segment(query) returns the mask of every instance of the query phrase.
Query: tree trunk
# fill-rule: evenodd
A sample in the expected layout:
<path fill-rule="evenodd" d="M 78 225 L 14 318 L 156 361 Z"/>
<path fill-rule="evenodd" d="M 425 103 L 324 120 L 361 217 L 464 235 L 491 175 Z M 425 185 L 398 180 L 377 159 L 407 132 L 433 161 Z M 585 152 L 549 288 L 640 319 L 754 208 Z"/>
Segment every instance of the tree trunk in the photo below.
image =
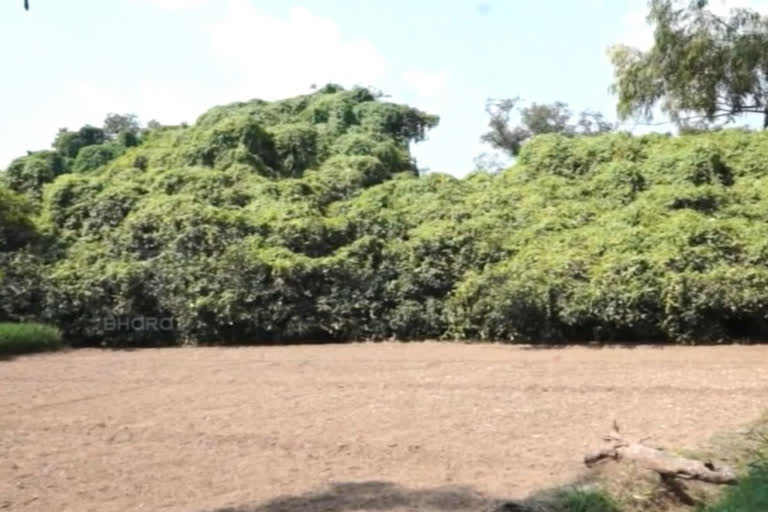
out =
<path fill-rule="evenodd" d="M 614 460 L 629 459 L 646 468 L 659 473 L 663 479 L 676 478 L 701 481 L 716 484 L 734 484 L 737 480 L 735 473 L 730 467 L 723 465 L 716 466 L 711 460 L 706 462 L 670 454 L 661 450 L 623 439 L 619 433 L 618 426 L 614 423 L 614 430 L 604 438 L 605 443 L 600 449 L 585 456 L 584 461 L 588 467 L 607 460 Z"/>

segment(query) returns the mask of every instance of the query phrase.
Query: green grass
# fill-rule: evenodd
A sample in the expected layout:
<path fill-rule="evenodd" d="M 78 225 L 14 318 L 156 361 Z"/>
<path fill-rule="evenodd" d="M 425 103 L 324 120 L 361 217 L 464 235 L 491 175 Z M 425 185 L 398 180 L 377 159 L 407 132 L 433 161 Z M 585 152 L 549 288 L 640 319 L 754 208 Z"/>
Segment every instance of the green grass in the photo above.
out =
<path fill-rule="evenodd" d="M 595 490 L 576 489 L 565 491 L 559 495 L 558 499 L 562 512 L 619 512 L 620 510 L 617 504 L 610 497 L 603 493 Z"/>
<path fill-rule="evenodd" d="M 18 355 L 37 352 L 56 350 L 61 347 L 61 337 L 57 328 L 46 325 L 33 323 L 0 323 L 0 357 Z"/>
<path fill-rule="evenodd" d="M 705 509 L 705 512 L 757 512 L 768 511 L 768 458 L 764 458 L 752 464 L 748 473 L 739 483 L 728 491 L 720 502 Z"/>

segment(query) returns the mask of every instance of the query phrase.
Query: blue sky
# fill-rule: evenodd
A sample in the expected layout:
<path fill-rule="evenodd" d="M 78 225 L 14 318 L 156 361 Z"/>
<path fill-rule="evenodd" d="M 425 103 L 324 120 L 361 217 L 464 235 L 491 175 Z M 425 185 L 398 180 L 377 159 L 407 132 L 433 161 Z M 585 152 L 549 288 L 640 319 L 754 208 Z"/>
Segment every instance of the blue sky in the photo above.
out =
<path fill-rule="evenodd" d="M 615 98 L 608 91 L 613 73 L 605 51 L 611 43 L 647 46 L 650 34 L 644 22 L 646 0 L 418 0 L 305 0 L 301 2 L 268 0 L 31 0 L 31 10 L 25 13 L 22 0 L 5 0 L 0 8 L 0 46 L 4 73 L 0 98 L 0 169 L 27 150 L 47 148 L 60 127 L 76 128 L 86 123 L 100 125 L 107 112 L 136 113 L 144 123 L 152 118 L 164 123 L 190 122 L 212 105 L 253 98 L 276 99 L 310 91 L 310 84 L 372 85 L 400 101 L 441 116 L 441 125 L 430 133 L 429 140 L 413 147 L 420 166 L 461 176 L 472 170 L 474 157 L 488 149 L 478 141 L 488 121 L 483 107 L 487 98 L 519 97 L 536 102 L 566 101 L 575 110 L 594 109 L 614 118 Z M 714 0 L 715 4 L 764 7 L 766 0 Z"/>

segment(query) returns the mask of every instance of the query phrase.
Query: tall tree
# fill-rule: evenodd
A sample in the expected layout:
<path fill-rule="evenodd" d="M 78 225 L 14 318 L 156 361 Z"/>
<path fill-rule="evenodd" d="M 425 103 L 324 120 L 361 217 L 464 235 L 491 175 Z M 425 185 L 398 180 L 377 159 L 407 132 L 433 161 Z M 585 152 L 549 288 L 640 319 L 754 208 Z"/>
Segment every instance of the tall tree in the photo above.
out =
<path fill-rule="evenodd" d="M 492 147 L 506 152 L 514 156 L 518 154 L 522 143 L 530 135 L 521 127 L 510 127 L 511 116 L 517 105 L 519 98 L 495 100 L 488 100 L 486 107 L 486 111 L 489 116 L 489 131 L 482 135 L 481 140 L 487 143 Z"/>
<path fill-rule="evenodd" d="M 645 51 L 622 45 L 611 46 L 609 53 L 615 69 L 615 82 L 612 89 L 618 94 L 617 112 L 621 120 L 637 115 L 651 121 L 657 104 L 678 126 L 699 122 L 732 121 L 736 116 L 753 113 L 763 115 L 763 128 L 768 128 L 768 18 L 750 9 L 732 9 L 727 16 L 718 16 L 708 9 L 708 0 L 650 0 L 647 20 L 654 28 L 654 42 L 651 48 Z"/>
<path fill-rule="evenodd" d="M 130 134 L 136 136 L 139 134 L 141 128 L 137 116 L 134 114 L 123 114 L 109 113 L 106 117 L 104 121 L 103 129 L 106 135 L 111 138 L 115 138 L 123 134 Z"/>

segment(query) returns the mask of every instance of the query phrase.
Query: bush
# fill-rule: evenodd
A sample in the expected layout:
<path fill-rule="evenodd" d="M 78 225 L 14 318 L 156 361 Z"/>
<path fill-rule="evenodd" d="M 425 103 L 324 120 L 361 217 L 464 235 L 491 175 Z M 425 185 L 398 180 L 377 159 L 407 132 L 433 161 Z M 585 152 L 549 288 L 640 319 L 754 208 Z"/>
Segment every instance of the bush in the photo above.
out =
<path fill-rule="evenodd" d="M 44 318 L 46 314 L 46 302 L 51 292 L 51 288 L 49 284 L 49 270 L 46 266 L 44 260 L 29 251 L 15 251 L 6 253 L 0 253 L 0 321 L 25 321 L 31 319 Z"/>
<path fill-rule="evenodd" d="M 34 207 L 33 203 L 26 198 L 10 191 L 0 186 L 0 253 L 7 251 L 12 251 L 20 249 L 29 243 L 36 235 L 36 227 L 33 221 Z"/>
<path fill-rule="evenodd" d="M 61 347 L 61 337 L 59 331 L 55 328 L 47 325 L 31 323 L 0 323 L 0 356 L 11 356 L 37 352 L 57 350 Z"/>

